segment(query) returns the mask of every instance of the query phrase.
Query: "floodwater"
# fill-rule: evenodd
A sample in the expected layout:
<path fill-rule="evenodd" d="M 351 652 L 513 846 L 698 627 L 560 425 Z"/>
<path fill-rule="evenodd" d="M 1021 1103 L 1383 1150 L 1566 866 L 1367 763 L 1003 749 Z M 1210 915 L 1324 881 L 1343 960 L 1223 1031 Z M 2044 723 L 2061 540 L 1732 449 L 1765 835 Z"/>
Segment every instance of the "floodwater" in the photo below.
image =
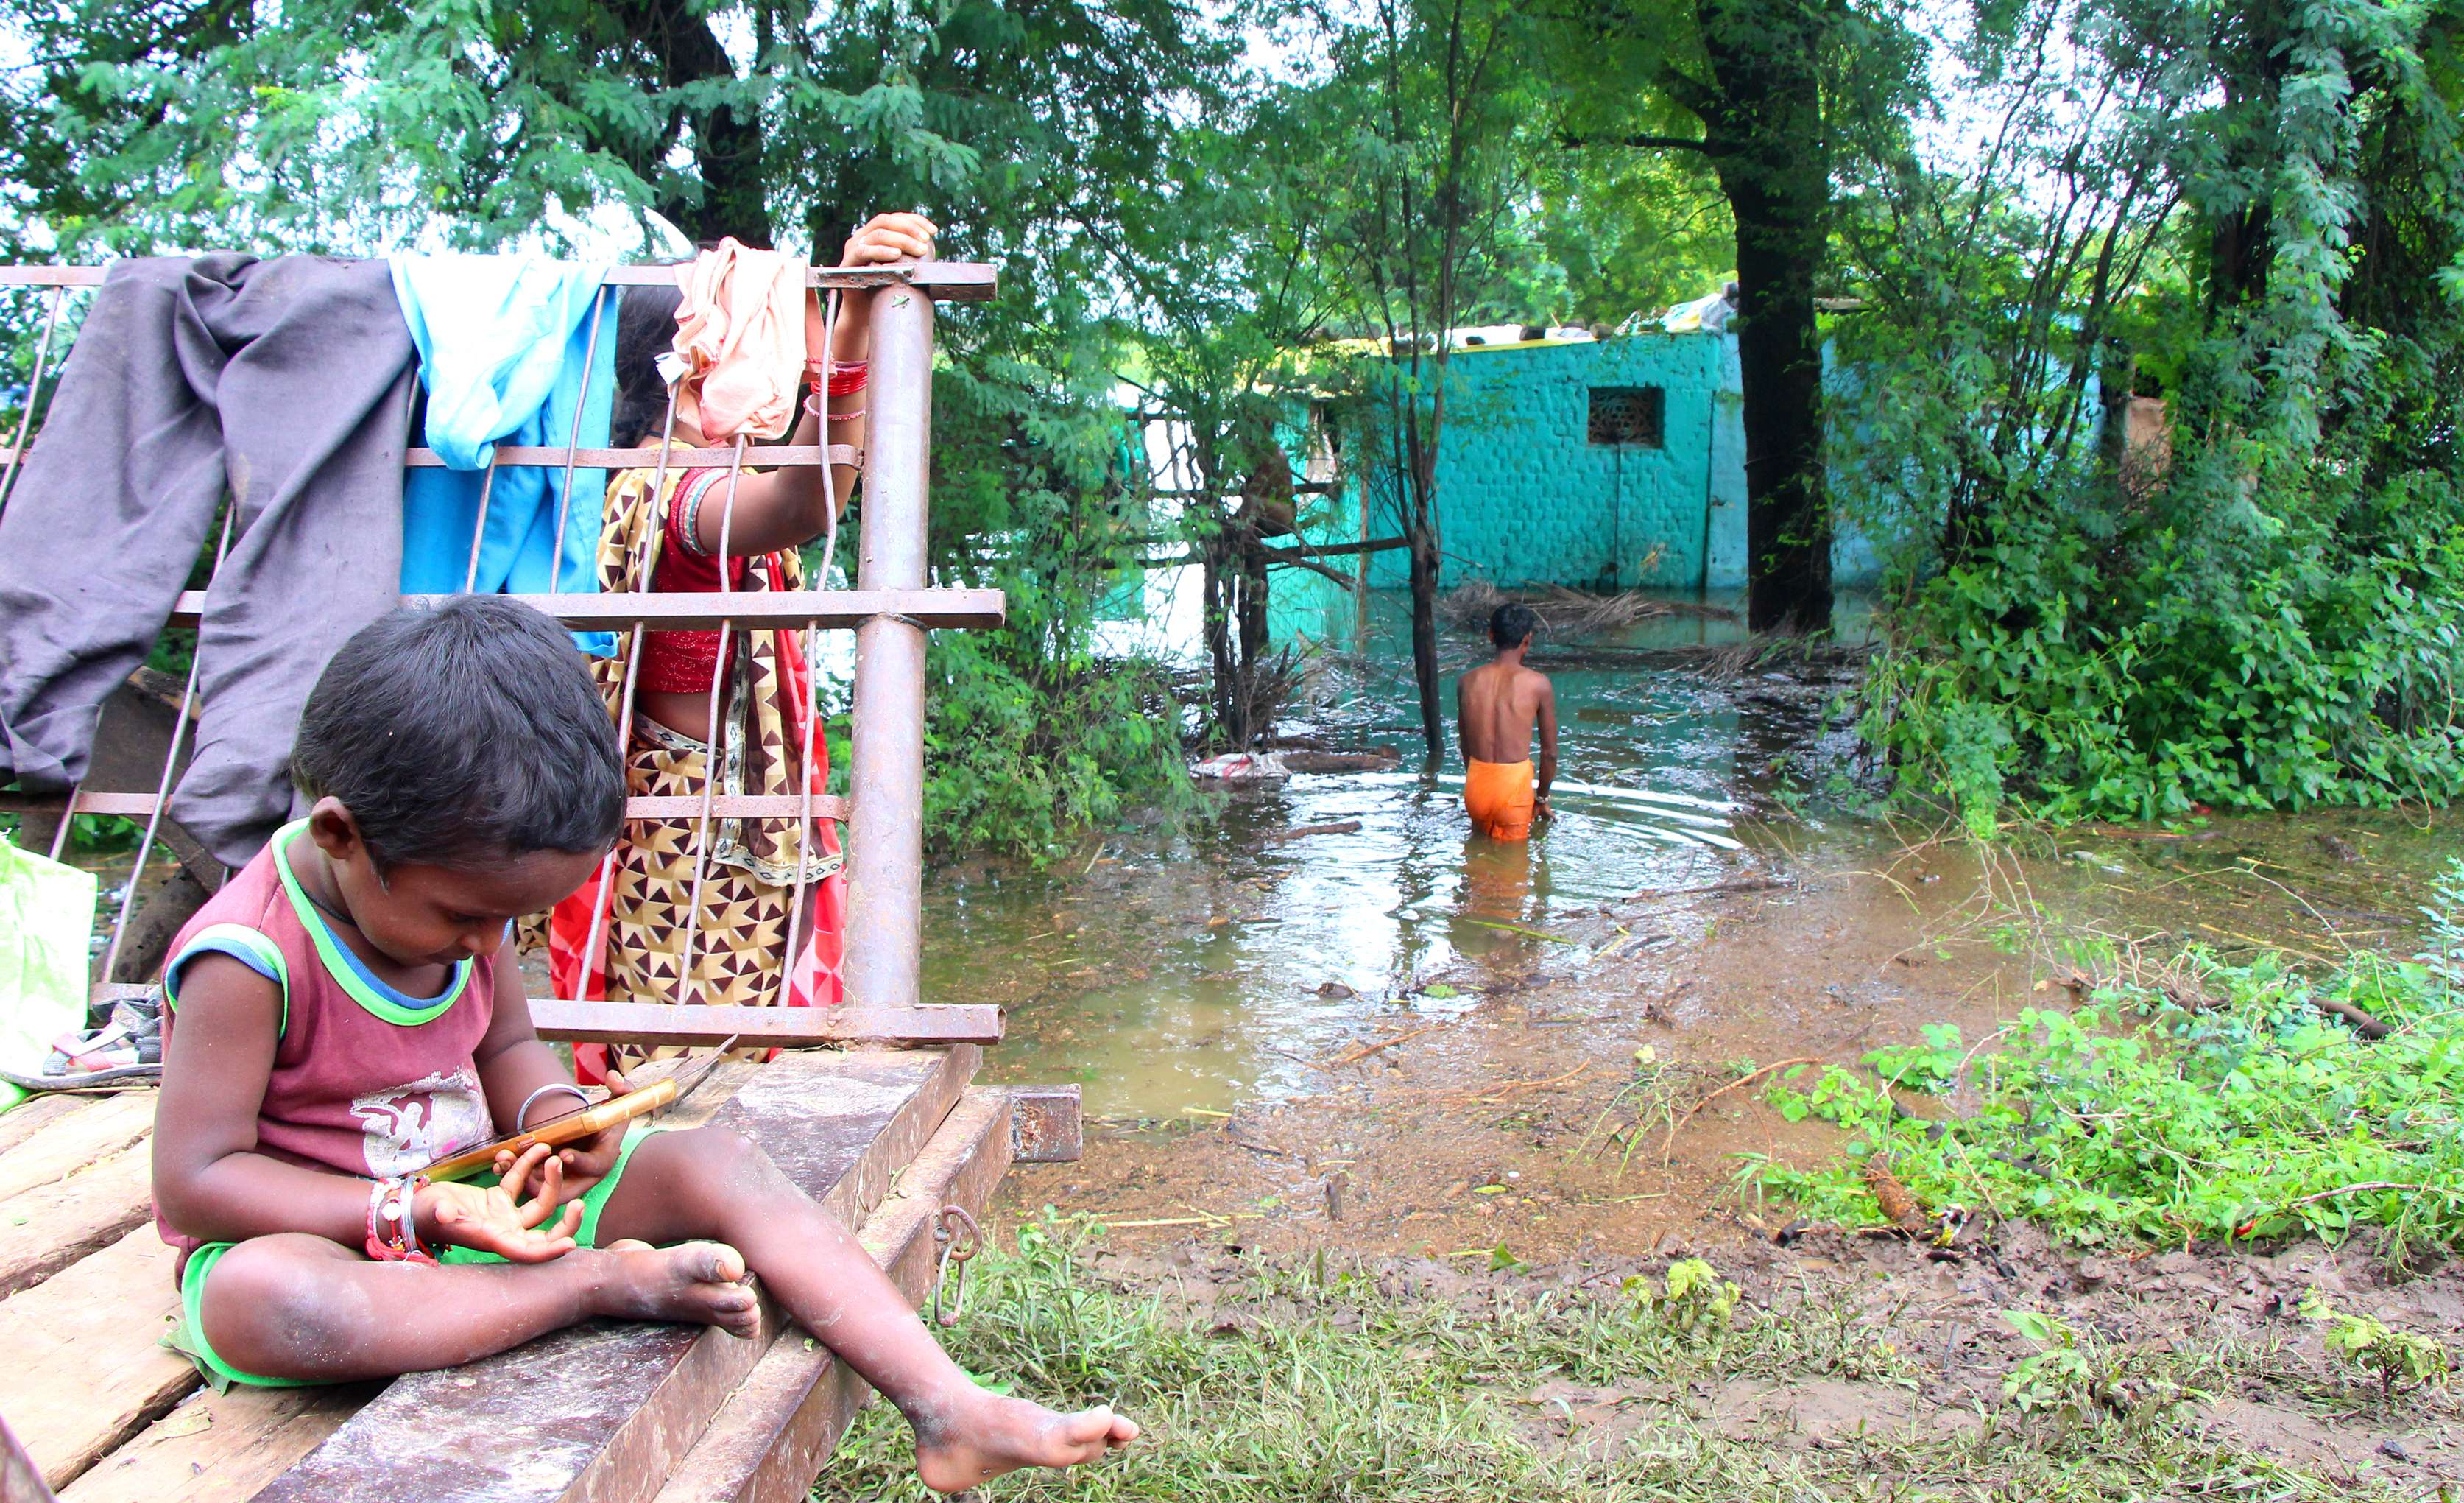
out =
<path fill-rule="evenodd" d="M 1557 685 L 1562 737 L 1557 819 L 1525 847 L 1467 835 L 1455 750 L 1437 778 L 1423 776 L 1401 603 L 1376 601 L 1365 651 L 1320 652 L 1280 731 L 1403 749 L 1401 771 L 1312 775 L 1231 787 L 1219 819 L 1178 831 L 1145 826 L 1115 832 L 1039 874 L 975 861 L 928 876 L 926 993 L 929 1001 L 998 1002 L 1009 1008 L 1009 1036 L 988 1068 L 995 1079 L 1080 1082 L 1090 1116 L 1120 1122 L 1205 1118 L 1331 1089 L 1327 1060 L 1355 1042 L 1461 1015 L 1496 988 L 1579 975 L 1602 960 L 1691 946 L 1716 922 L 1700 903 L 1665 902 L 1646 915 L 1617 906 L 1637 894 L 1707 888 L 1760 873 L 1868 873 L 1857 898 L 1895 924 L 2009 945 L 2031 906 L 2120 942 L 2290 943 L 2301 954 L 2406 940 L 2433 873 L 2463 847 L 2435 823 L 2350 814 L 2219 822 L 2176 840 L 2120 830 L 2070 831 L 2041 850 L 1976 860 L 1925 840 L 1932 831 L 1869 815 L 1872 789 L 1834 699 L 1849 681 L 1769 674 L 1718 684 L 1667 666 L 1673 652 L 1740 641 L 1743 626 L 1679 600 L 1675 613 L 1534 652 Z M 1453 674 L 1487 656 L 1478 633 L 1441 627 L 1448 706 Z M 1350 822 L 1357 830 L 1277 838 L 1302 827 Z M 1782 1051 L 1786 1037 L 1744 1041 Z"/>

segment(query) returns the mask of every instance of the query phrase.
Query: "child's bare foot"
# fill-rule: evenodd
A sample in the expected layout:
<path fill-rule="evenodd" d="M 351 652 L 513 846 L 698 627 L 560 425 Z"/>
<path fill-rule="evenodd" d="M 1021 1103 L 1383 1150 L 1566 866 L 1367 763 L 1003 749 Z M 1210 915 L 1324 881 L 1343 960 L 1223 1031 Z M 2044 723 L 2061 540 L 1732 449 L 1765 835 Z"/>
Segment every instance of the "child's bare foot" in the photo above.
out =
<path fill-rule="evenodd" d="M 1064 1415 L 1022 1400 L 1004 1398 L 977 1390 L 977 1396 L 954 1410 L 936 1409 L 911 1416 L 917 1433 L 917 1474 L 928 1487 L 944 1493 L 957 1492 L 998 1475 L 1028 1466 L 1062 1468 L 1089 1462 L 1133 1440 L 1140 1431 L 1133 1422 L 1102 1406 Z"/>
<path fill-rule="evenodd" d="M 758 1297 L 744 1282 L 745 1263 L 736 1249 L 716 1242 L 692 1242 L 662 1249 L 629 1239 L 608 1245 L 596 1312 L 624 1318 L 713 1324 L 743 1338 L 755 1336 L 759 1322 Z"/>

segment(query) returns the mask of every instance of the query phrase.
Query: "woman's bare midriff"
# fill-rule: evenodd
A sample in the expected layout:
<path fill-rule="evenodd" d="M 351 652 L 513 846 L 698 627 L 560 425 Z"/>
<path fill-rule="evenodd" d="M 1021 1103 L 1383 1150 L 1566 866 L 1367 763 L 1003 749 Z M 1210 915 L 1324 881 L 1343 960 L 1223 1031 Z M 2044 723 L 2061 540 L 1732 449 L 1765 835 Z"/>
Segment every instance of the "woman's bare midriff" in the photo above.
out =
<path fill-rule="evenodd" d="M 713 741 L 712 705 L 714 696 L 708 692 L 693 694 L 636 689 L 636 710 L 670 729 L 697 741 Z M 725 734 L 724 718 L 726 704 L 723 698 L 720 704 L 721 719 L 715 740 L 723 741 Z"/>

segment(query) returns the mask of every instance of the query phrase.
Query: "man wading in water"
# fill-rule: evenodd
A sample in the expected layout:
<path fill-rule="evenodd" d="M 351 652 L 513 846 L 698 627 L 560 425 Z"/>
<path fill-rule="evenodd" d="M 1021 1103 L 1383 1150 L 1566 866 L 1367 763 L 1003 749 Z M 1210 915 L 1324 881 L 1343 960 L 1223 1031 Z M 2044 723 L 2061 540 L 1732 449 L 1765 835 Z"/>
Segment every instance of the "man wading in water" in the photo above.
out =
<path fill-rule="evenodd" d="M 1550 819 L 1549 791 L 1556 770 L 1556 718 L 1553 687 L 1547 676 L 1525 666 L 1524 659 L 1539 624 L 1535 611 L 1521 604 L 1507 604 L 1493 612 L 1489 630 L 1498 654 L 1493 662 L 1464 673 L 1457 684 L 1461 744 L 1468 764 L 1463 802 L 1476 829 L 1499 841 L 1519 842 L 1528 838 L 1534 818 Z M 1529 745 L 1536 721 L 1540 741 L 1536 787 Z"/>

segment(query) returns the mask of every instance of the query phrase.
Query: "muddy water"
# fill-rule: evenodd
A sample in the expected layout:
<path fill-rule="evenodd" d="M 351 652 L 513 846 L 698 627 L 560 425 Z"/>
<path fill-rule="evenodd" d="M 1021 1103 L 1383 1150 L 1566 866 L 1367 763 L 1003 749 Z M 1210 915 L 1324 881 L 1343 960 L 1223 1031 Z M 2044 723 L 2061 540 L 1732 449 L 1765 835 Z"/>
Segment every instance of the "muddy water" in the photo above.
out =
<path fill-rule="evenodd" d="M 997 1053 L 1002 1075 L 1080 1080 L 1091 1111 L 1109 1116 L 1167 1117 L 1309 1089 L 1316 1072 L 1305 1064 L 1380 1017 L 1459 1012 L 1476 1000 L 1470 988 L 1430 980 L 1463 964 L 1512 973 L 1579 963 L 1591 947 L 1538 939 L 1565 916 L 1649 887 L 1720 881 L 1763 841 L 1739 795 L 1770 757 L 1757 710 L 1678 675 L 1636 666 L 1652 650 L 1736 639 L 1736 624 L 1689 613 L 1587 639 L 1578 665 L 1554 668 L 1561 706 L 1561 770 L 1555 825 L 1526 846 L 1468 837 L 1460 803 L 1460 760 L 1438 781 L 1411 772 L 1309 775 L 1225 788 L 1221 822 L 1191 831 L 1127 830 L 1043 877 L 963 869 L 935 873 L 928 896 L 927 995 L 1001 1002 L 1011 1008 L 1012 1041 Z M 1365 652 L 1320 655 L 1285 730 L 1417 752 L 1419 740 L 1403 632 L 1383 619 Z M 1449 632 L 1444 654 L 1450 674 L 1482 658 L 1476 638 Z M 1292 829 L 1354 822 L 1357 830 L 1280 839 Z"/>
<path fill-rule="evenodd" d="M 2345 948 L 2408 943 L 2433 873 L 2464 848 L 2443 822 L 2346 814 L 2213 822 L 2177 838 L 2122 829 L 2077 830 L 2008 852 L 1982 854 L 1935 842 L 1922 826 L 1875 818 L 1851 740 L 1830 703 L 1845 681 L 1758 674 L 1718 686 L 1667 666 L 1669 652 L 1738 641 L 1736 622 L 1692 608 L 1535 652 L 1557 684 L 1561 723 L 1560 817 L 1526 847 L 1469 837 L 1458 799 L 1460 771 L 1313 775 L 1231 787 L 1220 819 L 1188 830 L 1119 830 L 1042 875 L 966 863 L 930 877 L 926 990 L 934 1000 L 995 1001 L 1010 1008 L 1010 1036 L 990 1066 L 997 1078 L 1081 1082 L 1090 1115 L 1120 1123 L 1206 1119 L 1335 1091 L 1346 1073 L 1328 1065 L 1359 1044 L 1458 1019 L 1502 994 L 1631 975 L 1645 989 L 1699 980 L 1668 1008 L 1712 1029 L 1695 1047 L 1729 1057 L 1782 1058 L 1833 1042 L 1842 997 L 1877 1009 L 1866 1029 L 1878 1044 L 1947 1016 L 1983 1024 L 2042 976 L 2002 975 L 1998 960 L 2032 947 L 2201 941 L 2228 951 L 2268 942 L 2329 960 Z M 1283 731 L 1417 750 L 1417 720 L 1399 608 L 1380 601 L 1364 651 L 1321 652 Z M 1821 904 L 1765 903 L 1757 944 L 1711 946 L 1732 895 L 1686 892 L 1774 873 L 1831 884 Z M 1792 961 L 1823 955 L 1846 938 L 1829 971 L 1794 978 L 1815 1006 L 1761 1006 Z M 1568 1057 L 1607 1049 L 1595 1030 L 1565 1023 L 1539 1052 Z M 1446 630 L 1441 654 L 1449 678 L 1487 654 L 1476 634 Z M 1958 984 L 1910 989 L 1892 981 L 1958 957 Z M 1301 827 L 1351 822 L 1356 830 L 1279 839 Z M 1498 1060 L 1454 1049 L 1459 1069 L 1494 1067 Z"/>

